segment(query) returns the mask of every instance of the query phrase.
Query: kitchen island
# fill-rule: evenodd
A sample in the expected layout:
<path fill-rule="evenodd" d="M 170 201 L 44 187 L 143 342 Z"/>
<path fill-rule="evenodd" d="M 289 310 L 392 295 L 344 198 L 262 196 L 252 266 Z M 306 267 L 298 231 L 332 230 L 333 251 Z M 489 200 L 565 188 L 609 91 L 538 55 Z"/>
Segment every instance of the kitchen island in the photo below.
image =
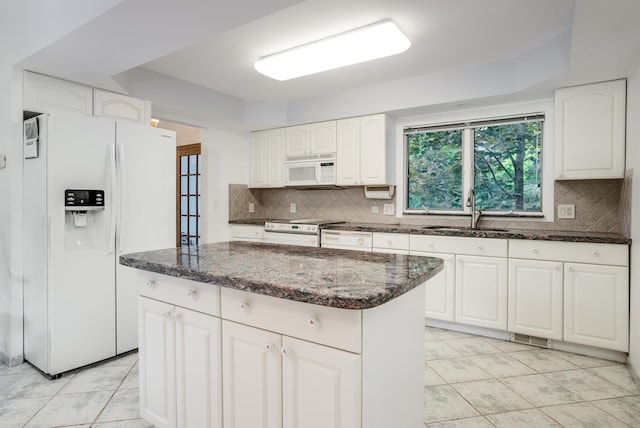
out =
<path fill-rule="evenodd" d="M 120 264 L 139 269 L 140 412 L 142 417 L 159 427 L 306 427 L 421 427 L 423 423 L 424 283 L 443 268 L 438 258 L 233 242 L 155 251 L 120 256 Z"/>

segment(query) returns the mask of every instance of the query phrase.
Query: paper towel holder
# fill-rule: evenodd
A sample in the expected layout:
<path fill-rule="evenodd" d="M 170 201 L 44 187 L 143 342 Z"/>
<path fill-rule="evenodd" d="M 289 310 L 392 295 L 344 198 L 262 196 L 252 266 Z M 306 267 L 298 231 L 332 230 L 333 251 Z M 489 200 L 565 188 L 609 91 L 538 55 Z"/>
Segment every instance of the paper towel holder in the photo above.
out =
<path fill-rule="evenodd" d="M 383 199 L 387 200 L 392 198 L 394 194 L 395 186 L 393 185 L 386 185 L 380 186 L 364 186 L 365 197 L 368 199 Z"/>

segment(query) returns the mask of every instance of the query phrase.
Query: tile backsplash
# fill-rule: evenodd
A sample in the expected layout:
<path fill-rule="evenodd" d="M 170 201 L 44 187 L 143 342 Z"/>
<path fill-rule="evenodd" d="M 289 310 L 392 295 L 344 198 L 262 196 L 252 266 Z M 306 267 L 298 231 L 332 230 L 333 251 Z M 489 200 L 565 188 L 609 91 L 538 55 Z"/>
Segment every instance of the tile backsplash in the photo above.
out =
<path fill-rule="evenodd" d="M 414 224 L 456 226 L 465 226 L 470 222 L 468 217 L 440 217 L 417 215 L 398 218 L 394 215 L 383 215 L 384 204 L 393 204 L 395 209 L 396 196 L 389 200 L 374 200 L 365 198 L 362 186 L 342 189 L 319 190 L 275 189 L 249 189 L 245 184 L 229 184 L 229 220 L 256 219 L 289 219 L 316 218 L 351 222 L 397 224 Z M 630 198 L 630 178 L 623 180 L 592 180 L 556 181 L 554 188 L 556 211 L 558 204 L 574 204 L 576 217 L 572 219 L 557 219 L 553 222 L 512 220 L 496 220 L 481 218 L 480 227 L 523 229 L 581 231 L 624 233 L 624 221 L 625 200 Z M 292 203 L 296 204 L 296 212 L 291 214 L 290 209 Z M 249 203 L 254 203 L 254 213 L 249 212 Z M 373 205 L 379 209 L 377 214 L 370 212 Z"/>

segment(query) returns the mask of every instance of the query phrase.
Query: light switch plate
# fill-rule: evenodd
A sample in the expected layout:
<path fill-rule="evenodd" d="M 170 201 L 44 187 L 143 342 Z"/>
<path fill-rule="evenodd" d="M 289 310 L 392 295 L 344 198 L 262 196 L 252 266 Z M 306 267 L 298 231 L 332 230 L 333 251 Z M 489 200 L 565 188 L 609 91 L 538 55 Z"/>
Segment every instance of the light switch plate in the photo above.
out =
<path fill-rule="evenodd" d="M 384 204 L 383 209 L 383 214 L 386 215 L 393 215 L 394 213 L 394 205 L 392 204 Z"/>
<path fill-rule="evenodd" d="M 296 213 L 296 203 L 290 203 L 290 213 Z"/>
<path fill-rule="evenodd" d="M 255 209 L 254 203 L 249 203 L 249 208 L 248 206 L 249 213 L 254 213 Z"/>
<path fill-rule="evenodd" d="M 559 204 L 558 207 L 558 218 L 561 219 L 575 219 L 575 205 L 573 204 Z"/>
<path fill-rule="evenodd" d="M 379 212 L 379 207 L 374 205 L 375 206 L 371 206 L 371 213 L 374 214 L 378 214 Z"/>

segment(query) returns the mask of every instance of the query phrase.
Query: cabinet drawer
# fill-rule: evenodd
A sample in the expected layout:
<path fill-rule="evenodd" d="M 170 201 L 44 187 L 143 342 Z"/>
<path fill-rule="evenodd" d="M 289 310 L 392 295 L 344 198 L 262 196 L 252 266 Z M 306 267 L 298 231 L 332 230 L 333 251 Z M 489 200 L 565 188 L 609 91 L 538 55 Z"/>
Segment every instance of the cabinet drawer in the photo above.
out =
<path fill-rule="evenodd" d="M 377 249 L 409 250 L 409 234 L 397 233 L 385 233 L 373 232 L 373 244 L 374 252 L 376 248 Z"/>
<path fill-rule="evenodd" d="M 327 307 L 271 297 L 223 287 L 221 291 L 221 310 L 222 318 L 309 341 L 357 353 L 361 353 L 361 311 Z"/>
<path fill-rule="evenodd" d="M 143 271 L 138 271 L 138 291 L 139 295 L 154 299 L 215 316 L 219 316 L 220 312 L 220 286 L 209 284 Z"/>
<path fill-rule="evenodd" d="M 231 225 L 231 235 L 234 240 L 263 240 L 264 236 L 264 226 L 244 225 Z"/>
<path fill-rule="evenodd" d="M 607 265 L 628 266 L 628 246 L 619 244 L 586 243 L 546 241 L 526 240 L 509 240 L 509 258 L 520 258 L 538 260 L 546 260 Z"/>
<path fill-rule="evenodd" d="M 507 257 L 508 250 L 507 239 L 501 239 L 439 236 L 431 235 L 410 235 L 410 251 L 415 251 L 432 252 L 499 257 Z"/>

